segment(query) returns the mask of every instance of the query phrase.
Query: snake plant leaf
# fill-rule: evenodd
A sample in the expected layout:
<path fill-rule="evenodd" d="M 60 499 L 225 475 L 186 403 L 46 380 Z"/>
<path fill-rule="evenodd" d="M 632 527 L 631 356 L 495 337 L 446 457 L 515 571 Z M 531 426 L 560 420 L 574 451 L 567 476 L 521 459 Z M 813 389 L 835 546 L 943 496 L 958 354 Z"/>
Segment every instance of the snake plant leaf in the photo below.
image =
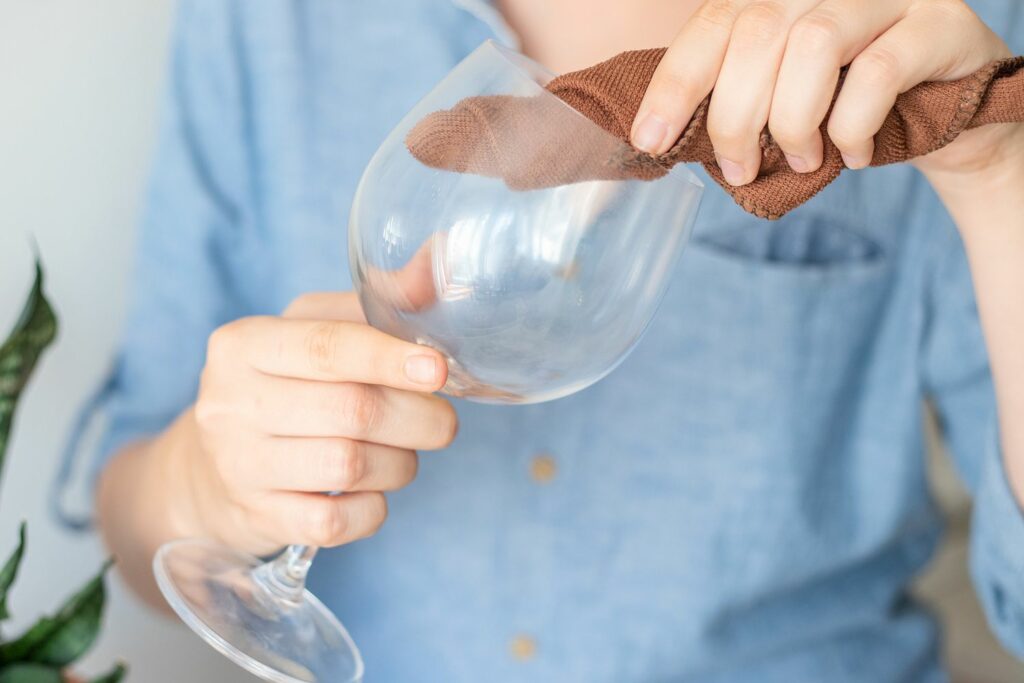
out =
<path fill-rule="evenodd" d="M 0 571 L 0 620 L 6 619 L 10 616 L 7 605 L 7 595 L 16 578 L 20 563 L 25 550 L 26 536 L 26 525 L 23 521 L 19 530 L 19 543 L 15 550 L 4 565 Z"/>
<path fill-rule="evenodd" d="M 102 676 L 91 679 L 88 683 L 117 683 L 123 679 L 127 671 L 125 664 L 118 663 L 113 670 Z"/>
<path fill-rule="evenodd" d="M 60 669 L 37 664 L 16 664 L 3 668 L 0 672 L 0 683 L 63 683 L 64 680 Z"/>
<path fill-rule="evenodd" d="M 35 281 L 21 314 L 11 333 L 0 348 L 0 471 L 2 471 L 4 456 L 10 433 L 17 402 L 29 379 L 44 349 L 54 340 L 57 330 L 56 316 L 43 292 L 43 271 L 38 259 L 35 268 Z"/>
<path fill-rule="evenodd" d="M 42 618 L 15 640 L 0 645 L 0 663 L 21 662 L 31 662 L 58 667 L 66 666 L 82 655 L 90 648 L 99 632 L 105 598 L 104 576 L 112 562 L 107 562 L 99 573 L 78 592 L 70 597 L 56 615 Z"/>

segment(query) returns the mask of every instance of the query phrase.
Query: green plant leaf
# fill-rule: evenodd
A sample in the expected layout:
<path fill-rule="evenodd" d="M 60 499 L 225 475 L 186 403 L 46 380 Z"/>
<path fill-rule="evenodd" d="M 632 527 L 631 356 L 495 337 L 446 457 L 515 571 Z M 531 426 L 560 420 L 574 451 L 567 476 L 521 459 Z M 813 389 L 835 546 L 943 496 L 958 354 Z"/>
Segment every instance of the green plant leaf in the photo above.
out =
<path fill-rule="evenodd" d="M 0 571 L 0 621 L 10 617 L 7 605 L 7 595 L 16 578 L 19 566 L 24 553 L 26 540 L 26 524 L 22 521 L 19 531 L 19 543 L 15 550 Z"/>
<path fill-rule="evenodd" d="M 35 281 L 21 314 L 10 335 L 0 348 L 0 471 L 2 471 L 4 456 L 8 442 L 16 405 L 43 351 L 55 339 L 57 328 L 56 317 L 43 292 L 43 271 L 38 259 L 35 268 Z"/>
<path fill-rule="evenodd" d="M 117 683 L 123 679 L 127 671 L 125 664 L 118 663 L 113 670 L 102 676 L 93 679 L 88 683 Z"/>
<path fill-rule="evenodd" d="M 93 643 L 99 631 L 105 598 L 104 576 L 111 564 L 109 560 L 99 573 L 78 592 L 70 597 L 56 615 L 39 619 L 32 627 L 15 640 L 0 645 L 0 662 L 31 662 L 59 667 L 66 666 L 86 652 Z"/>
<path fill-rule="evenodd" d="M 63 683 L 63 676 L 59 669 L 36 664 L 16 664 L 0 670 L 0 683 Z"/>

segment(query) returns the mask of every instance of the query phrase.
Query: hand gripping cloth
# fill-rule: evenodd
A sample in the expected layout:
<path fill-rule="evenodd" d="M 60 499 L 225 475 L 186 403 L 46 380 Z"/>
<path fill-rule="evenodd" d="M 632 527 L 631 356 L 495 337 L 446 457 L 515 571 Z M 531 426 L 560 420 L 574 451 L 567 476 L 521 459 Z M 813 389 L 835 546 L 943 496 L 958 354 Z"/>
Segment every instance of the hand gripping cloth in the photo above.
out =
<path fill-rule="evenodd" d="M 512 190 L 530 190 L 589 180 L 612 179 L 651 180 L 665 175 L 676 163 L 697 162 L 747 211 L 762 218 L 776 219 L 816 195 L 845 169 L 842 157 L 826 133 L 827 115 L 821 127 L 824 149 L 822 166 L 812 173 L 795 173 L 766 128 L 760 138 L 763 160 L 756 180 L 736 188 L 726 183 L 717 164 L 705 121 L 710 97 L 702 101 L 680 138 L 666 153 L 653 156 L 628 145 L 632 122 L 665 48 L 625 52 L 592 67 L 556 77 L 545 88 L 576 112 L 549 98 L 496 95 L 466 98 L 448 110 L 433 112 L 415 125 L 406 138 L 407 149 L 422 163 L 438 169 L 502 178 Z M 900 95 L 876 136 L 871 166 L 899 163 L 934 151 L 952 142 L 962 131 L 988 124 L 1024 121 L 1024 56 L 996 61 L 957 81 L 923 83 Z M 587 136 L 563 142 L 533 133 L 543 125 L 555 131 L 578 112 L 627 145 L 606 156 L 589 153 Z M 579 124 L 562 127 L 578 136 Z M 836 96 L 844 80 L 845 69 L 840 76 Z"/>

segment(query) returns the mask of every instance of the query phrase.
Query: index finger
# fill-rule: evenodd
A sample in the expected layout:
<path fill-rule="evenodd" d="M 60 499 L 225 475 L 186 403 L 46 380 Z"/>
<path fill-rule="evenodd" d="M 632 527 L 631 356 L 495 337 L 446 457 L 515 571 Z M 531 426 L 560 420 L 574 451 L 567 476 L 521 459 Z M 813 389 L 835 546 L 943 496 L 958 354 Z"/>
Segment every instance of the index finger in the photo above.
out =
<path fill-rule="evenodd" d="M 685 24 L 658 65 L 638 110 L 631 133 L 631 142 L 636 147 L 651 154 L 661 154 L 669 150 L 678 139 L 701 102 L 712 90 L 721 69 L 737 14 L 747 4 L 747 0 L 706 0 Z"/>
<path fill-rule="evenodd" d="M 222 353 L 241 358 L 258 371 L 271 375 L 318 381 L 347 382 L 381 385 L 405 390 L 433 392 L 439 390 L 447 380 L 447 365 L 442 354 L 431 348 L 398 339 L 367 325 L 349 321 L 294 319 L 267 317 L 245 318 L 219 329 L 211 338 L 209 354 Z"/>

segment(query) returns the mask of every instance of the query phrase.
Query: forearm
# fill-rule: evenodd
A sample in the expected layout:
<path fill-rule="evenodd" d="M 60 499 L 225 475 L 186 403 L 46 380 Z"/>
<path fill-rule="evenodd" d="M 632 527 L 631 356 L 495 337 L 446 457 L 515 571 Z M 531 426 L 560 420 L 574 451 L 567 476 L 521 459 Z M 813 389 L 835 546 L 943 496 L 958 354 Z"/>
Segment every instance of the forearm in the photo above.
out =
<path fill-rule="evenodd" d="M 97 495 L 97 511 L 101 533 L 108 548 L 117 561 L 117 567 L 127 584 L 147 603 L 164 611 L 168 609 L 157 588 L 152 571 L 152 560 L 158 548 L 166 541 L 196 534 L 196 521 L 188 508 L 189 491 L 188 470 L 184 465 L 189 450 L 197 448 L 196 432 L 190 411 L 186 411 L 172 426 L 153 440 L 132 445 L 119 452 L 106 467 L 100 480 Z"/>
<path fill-rule="evenodd" d="M 956 222 L 964 241 L 970 265 L 997 397 L 1004 462 L 1012 490 L 1019 503 L 1024 506 L 1024 132 L 1002 148 L 1002 156 L 985 169 L 953 174 L 933 174 L 929 178 Z"/>

